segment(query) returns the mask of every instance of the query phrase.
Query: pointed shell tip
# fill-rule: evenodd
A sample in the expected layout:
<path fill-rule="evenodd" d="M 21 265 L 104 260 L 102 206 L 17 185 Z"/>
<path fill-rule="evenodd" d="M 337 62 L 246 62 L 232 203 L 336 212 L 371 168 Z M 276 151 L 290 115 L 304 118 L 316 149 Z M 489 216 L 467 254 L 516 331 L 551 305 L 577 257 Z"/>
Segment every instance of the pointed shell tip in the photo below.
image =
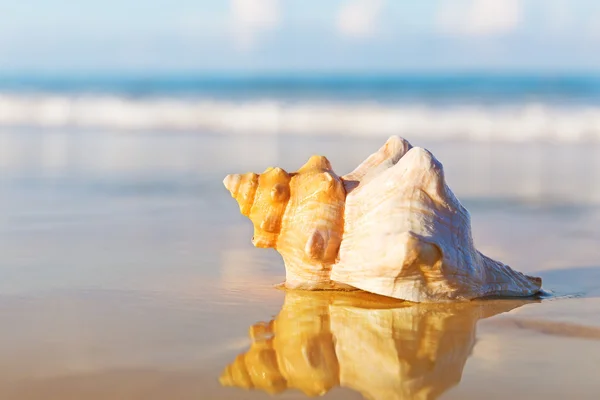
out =
<path fill-rule="evenodd" d="M 223 183 L 224 185 L 234 198 L 236 193 L 239 186 L 240 176 L 236 174 L 229 174 L 224 178 Z"/>

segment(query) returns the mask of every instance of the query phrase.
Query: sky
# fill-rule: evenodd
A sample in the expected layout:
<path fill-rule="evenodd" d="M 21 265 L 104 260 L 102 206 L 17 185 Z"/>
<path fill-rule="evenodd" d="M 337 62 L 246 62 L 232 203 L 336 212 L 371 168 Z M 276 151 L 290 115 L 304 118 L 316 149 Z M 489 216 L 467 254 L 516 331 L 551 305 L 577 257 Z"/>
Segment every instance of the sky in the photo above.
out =
<path fill-rule="evenodd" d="M 177 71 L 204 72 L 373 72 L 474 70 L 489 71 L 600 71 L 600 1 L 595 0 L 96 0 L 0 0 L 0 71 L 130 71 L 147 73 Z"/>

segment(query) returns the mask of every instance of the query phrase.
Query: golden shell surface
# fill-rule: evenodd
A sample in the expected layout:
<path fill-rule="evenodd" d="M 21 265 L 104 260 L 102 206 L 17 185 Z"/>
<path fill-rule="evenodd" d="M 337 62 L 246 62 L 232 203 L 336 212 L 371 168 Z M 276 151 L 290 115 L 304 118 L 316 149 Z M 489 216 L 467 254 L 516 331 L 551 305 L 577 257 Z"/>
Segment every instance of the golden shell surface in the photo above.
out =
<path fill-rule="evenodd" d="M 334 173 L 328 160 L 321 156 L 313 156 L 297 172 L 289 173 L 280 168 L 269 168 L 261 174 L 228 175 L 224 180 L 224 184 L 238 203 L 242 214 L 247 215 L 254 225 L 253 244 L 257 247 L 273 247 L 283 256 L 286 267 L 286 286 L 295 288 L 314 289 L 341 288 L 346 285 L 336 284 L 329 279 L 331 265 L 336 261 L 343 232 L 345 192 L 341 179 Z"/>

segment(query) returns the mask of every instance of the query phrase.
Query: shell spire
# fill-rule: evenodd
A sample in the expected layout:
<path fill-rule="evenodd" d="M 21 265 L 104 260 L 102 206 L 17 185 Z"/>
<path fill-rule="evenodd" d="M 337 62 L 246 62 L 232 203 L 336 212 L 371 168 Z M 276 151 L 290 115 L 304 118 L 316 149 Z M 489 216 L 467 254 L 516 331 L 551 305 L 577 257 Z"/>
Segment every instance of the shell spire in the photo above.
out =
<path fill-rule="evenodd" d="M 229 191 L 232 197 L 236 199 L 240 208 L 240 212 L 247 217 L 249 214 L 255 198 L 256 189 L 258 185 L 258 175 L 254 173 L 247 173 L 245 174 L 231 174 L 226 176 L 223 182 L 225 186 Z"/>
<path fill-rule="evenodd" d="M 286 285 L 290 287 L 310 289 L 330 289 L 349 288 L 345 285 L 333 282 L 328 278 L 332 266 L 337 257 L 343 231 L 344 203 L 346 194 L 341 178 L 332 171 L 330 162 L 324 156 L 312 156 L 297 172 L 289 173 L 280 168 L 268 168 L 261 174 L 228 175 L 223 182 L 225 186 L 239 203 L 241 212 L 251 220 L 254 226 L 253 244 L 257 247 L 274 247 L 282 256 L 286 266 Z"/>

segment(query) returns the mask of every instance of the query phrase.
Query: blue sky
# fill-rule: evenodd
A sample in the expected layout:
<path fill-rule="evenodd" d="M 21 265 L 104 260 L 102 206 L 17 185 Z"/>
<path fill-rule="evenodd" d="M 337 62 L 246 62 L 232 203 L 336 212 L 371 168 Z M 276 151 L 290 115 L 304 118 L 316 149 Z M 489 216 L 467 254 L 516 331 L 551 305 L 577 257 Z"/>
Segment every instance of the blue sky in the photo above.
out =
<path fill-rule="evenodd" d="M 282 71 L 338 71 L 361 72 L 383 71 L 512 70 L 545 71 L 600 71 L 600 1 L 596 0 L 102 0 L 26 0 L 0 0 L 0 70 L 84 71 Z"/>

